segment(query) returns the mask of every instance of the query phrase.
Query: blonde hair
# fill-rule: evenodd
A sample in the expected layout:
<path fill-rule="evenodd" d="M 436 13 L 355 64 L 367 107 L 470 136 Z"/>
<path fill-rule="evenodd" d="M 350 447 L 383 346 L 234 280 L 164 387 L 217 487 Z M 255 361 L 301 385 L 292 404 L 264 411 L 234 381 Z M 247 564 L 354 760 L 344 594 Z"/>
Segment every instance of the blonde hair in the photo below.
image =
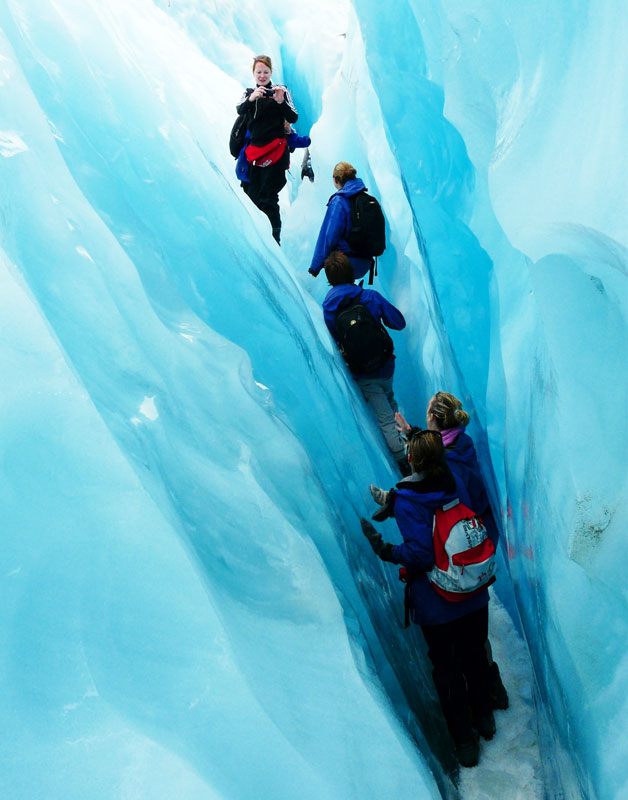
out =
<path fill-rule="evenodd" d="M 465 427 L 468 425 L 470 418 L 468 413 L 462 409 L 462 402 L 453 395 L 447 392 L 437 392 L 430 404 L 429 411 L 434 417 L 439 430 L 444 430 L 459 427 Z"/>
<path fill-rule="evenodd" d="M 270 57 L 262 54 L 263 55 L 258 55 L 254 57 L 252 68 L 252 72 L 254 72 L 256 64 L 260 62 L 264 64 L 269 68 L 272 74 L 272 62 Z"/>
<path fill-rule="evenodd" d="M 333 173 L 333 178 L 339 182 L 343 187 L 347 181 L 355 178 L 357 173 L 356 169 L 348 162 L 338 162 L 334 168 Z"/>
<path fill-rule="evenodd" d="M 441 478 L 447 471 L 444 448 L 440 432 L 427 429 L 416 432 L 409 443 L 408 450 L 411 465 L 415 472 L 425 472 L 429 478 Z"/>

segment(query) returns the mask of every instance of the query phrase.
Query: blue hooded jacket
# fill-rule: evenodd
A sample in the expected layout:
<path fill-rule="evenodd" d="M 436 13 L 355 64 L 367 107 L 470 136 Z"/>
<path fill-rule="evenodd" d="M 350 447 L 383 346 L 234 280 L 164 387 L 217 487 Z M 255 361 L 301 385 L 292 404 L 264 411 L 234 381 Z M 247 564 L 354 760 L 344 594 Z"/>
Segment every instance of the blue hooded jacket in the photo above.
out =
<path fill-rule="evenodd" d="M 499 531 L 496 524 L 481 474 L 473 441 L 466 433 L 461 431 L 453 443 L 446 447 L 445 454 L 448 465 L 454 474 L 464 485 L 469 495 L 470 501 L 469 507 L 482 518 L 487 529 L 488 535 L 496 547 L 499 539 Z"/>
<path fill-rule="evenodd" d="M 421 626 L 439 625 L 450 622 L 480 609 L 489 602 L 488 590 L 484 589 L 463 600 L 456 602 L 446 600 L 433 588 L 425 574 L 434 565 L 433 532 L 434 510 L 458 497 L 462 503 L 471 507 L 471 501 L 463 484 L 456 476 L 450 473 L 440 479 L 431 479 L 420 473 L 414 473 L 397 484 L 394 502 L 394 515 L 404 540 L 403 544 L 393 547 L 392 561 L 407 568 L 412 579 L 409 585 L 411 619 Z"/>
<path fill-rule="evenodd" d="M 330 198 L 317 241 L 314 254 L 309 271 L 314 275 L 318 275 L 322 268 L 325 260 L 332 251 L 339 250 L 348 255 L 354 268 L 354 278 L 358 279 L 364 276 L 370 269 L 372 259 L 351 254 L 346 238 L 349 234 L 351 229 L 351 215 L 349 198 L 366 188 L 362 180 L 356 178 L 347 181 L 343 187 Z"/>
<path fill-rule="evenodd" d="M 354 284 L 340 284 L 330 289 L 323 302 L 324 320 L 334 340 L 338 342 L 335 325 L 336 316 L 339 306 L 345 299 L 360 296 L 360 301 L 373 317 L 389 328 L 396 330 L 401 330 L 407 325 L 401 312 L 384 298 L 380 293 L 374 290 L 364 289 Z M 359 374 L 360 378 L 368 377 L 373 378 L 390 378 L 394 372 L 394 356 L 391 356 L 387 363 L 375 373 L 367 375 Z"/>

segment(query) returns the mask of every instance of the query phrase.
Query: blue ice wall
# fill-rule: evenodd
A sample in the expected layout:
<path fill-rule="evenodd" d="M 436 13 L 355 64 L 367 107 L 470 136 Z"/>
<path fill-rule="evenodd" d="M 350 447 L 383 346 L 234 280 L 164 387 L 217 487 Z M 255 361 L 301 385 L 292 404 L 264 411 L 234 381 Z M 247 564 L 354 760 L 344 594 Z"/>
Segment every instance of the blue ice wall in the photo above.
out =
<path fill-rule="evenodd" d="M 626 366 L 627 236 L 625 224 L 626 170 L 622 141 L 628 128 L 624 36 L 628 22 L 624 4 L 474 3 L 458 2 L 397 4 L 390 23 L 400 36 L 390 37 L 364 3 L 356 3 L 372 77 L 418 225 L 424 233 L 428 266 L 460 377 L 483 419 L 482 389 L 486 385 L 486 432 L 504 523 L 510 570 L 524 627 L 537 672 L 542 703 L 550 718 L 541 724 L 545 745 L 558 755 L 547 761 L 549 788 L 559 796 L 619 798 L 627 792 L 626 775 L 618 754 L 626 745 L 621 719 L 626 719 L 626 596 L 619 576 L 625 568 L 621 518 L 626 505 L 628 437 L 616 414 L 628 407 Z M 454 277 L 459 293 L 469 292 L 472 307 L 491 297 L 489 372 L 470 371 L 468 332 L 481 353 L 486 328 L 479 318 L 456 329 L 457 316 L 468 304 L 448 289 L 449 258 L 462 250 L 461 269 Z M 393 105 L 390 78 L 399 77 L 400 108 Z M 442 237 L 432 220 L 453 215 Z M 560 753 L 565 749 L 573 755 L 575 774 Z M 444 105 L 425 112 L 427 96 Z M 539 19 L 553 35 L 539 39 Z M 505 233 L 535 260 L 513 249 Z M 407 120 L 408 107 L 417 111 L 413 123 Z"/>
<path fill-rule="evenodd" d="M 375 665 L 387 661 L 357 587 L 357 576 L 380 583 L 382 572 L 356 533 L 371 479 L 393 480 L 379 436 L 343 370 L 313 302 L 300 289 L 267 232 L 265 218 L 251 214 L 235 182 L 225 145 L 240 87 L 206 59 L 168 17 L 152 5 L 7 3 L 0 7 L 3 183 L 2 218 L 2 503 L 9 540 L 3 550 L 3 728 L 14 732 L 2 766 L 3 797 L 355 797 L 398 794 L 411 782 L 426 799 L 438 792 L 430 770 L 388 698 L 401 693 L 390 669 L 385 693 Z M 395 614 L 389 594 L 381 596 L 388 620 Z"/>

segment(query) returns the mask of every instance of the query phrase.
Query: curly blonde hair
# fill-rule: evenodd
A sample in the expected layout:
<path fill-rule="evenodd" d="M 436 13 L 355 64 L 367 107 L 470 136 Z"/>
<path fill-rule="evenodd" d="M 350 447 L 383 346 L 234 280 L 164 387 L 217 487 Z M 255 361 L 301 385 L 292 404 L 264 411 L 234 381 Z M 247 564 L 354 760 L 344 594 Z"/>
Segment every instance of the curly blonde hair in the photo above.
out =
<path fill-rule="evenodd" d="M 439 430 L 443 430 L 460 427 L 466 427 L 470 420 L 469 414 L 462 409 L 462 402 L 453 395 L 447 392 L 437 392 L 431 401 L 428 409 L 428 413 L 432 414 Z"/>

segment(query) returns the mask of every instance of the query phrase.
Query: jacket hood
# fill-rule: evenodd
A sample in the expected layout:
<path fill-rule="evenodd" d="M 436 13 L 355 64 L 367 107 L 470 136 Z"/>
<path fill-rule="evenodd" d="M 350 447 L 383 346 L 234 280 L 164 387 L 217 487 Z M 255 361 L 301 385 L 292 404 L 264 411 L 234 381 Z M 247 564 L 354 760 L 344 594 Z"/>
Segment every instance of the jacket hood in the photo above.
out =
<path fill-rule="evenodd" d="M 455 480 L 448 470 L 446 475 L 437 479 L 426 477 L 424 473 L 414 473 L 397 484 L 396 489 L 396 495 L 406 498 L 410 502 L 436 509 L 458 497 L 458 492 Z"/>
<path fill-rule="evenodd" d="M 336 194 L 345 196 L 350 197 L 365 189 L 366 188 L 362 180 L 358 178 L 354 178 L 347 181 L 344 185 Z"/>
<path fill-rule="evenodd" d="M 335 312 L 340 304 L 347 298 L 352 298 L 356 297 L 362 292 L 362 288 L 354 284 L 341 284 L 331 288 L 324 300 L 323 305 L 324 310 L 331 312 Z"/>

